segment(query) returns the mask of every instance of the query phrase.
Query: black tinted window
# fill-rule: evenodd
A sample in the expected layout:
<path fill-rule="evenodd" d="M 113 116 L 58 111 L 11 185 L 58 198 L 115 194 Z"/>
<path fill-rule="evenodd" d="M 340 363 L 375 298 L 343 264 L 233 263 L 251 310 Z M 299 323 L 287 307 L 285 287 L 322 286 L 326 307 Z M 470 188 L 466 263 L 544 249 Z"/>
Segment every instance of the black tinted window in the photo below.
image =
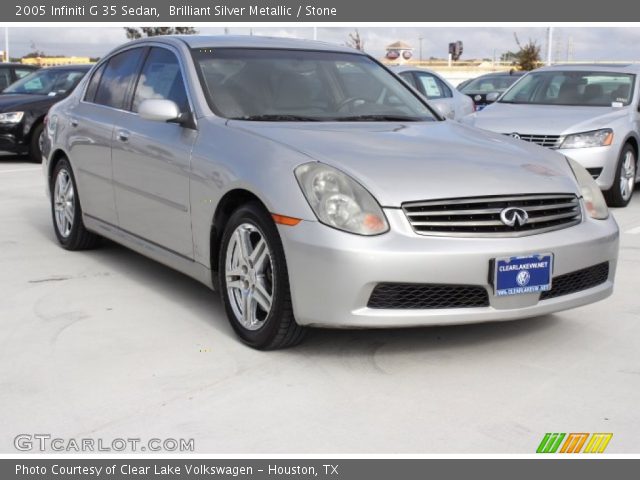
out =
<path fill-rule="evenodd" d="M 93 74 L 89 82 L 85 95 L 85 101 L 93 102 L 102 74 L 105 68 L 106 64 L 102 64 Z"/>
<path fill-rule="evenodd" d="M 4 89 L 5 88 L 12 83 L 11 80 L 11 73 L 9 69 L 7 68 L 0 68 L 0 89 Z"/>
<path fill-rule="evenodd" d="M 132 109 L 136 113 L 142 100 L 151 99 L 166 99 L 174 101 L 179 107 L 181 112 L 186 112 L 188 109 L 188 102 L 185 88 L 178 60 L 174 54 L 168 50 L 163 48 L 152 48 L 146 60 L 137 84 Z"/>
<path fill-rule="evenodd" d="M 116 108 L 123 108 L 129 88 L 137 72 L 141 58 L 142 49 L 136 48 L 121 53 L 114 56 L 109 60 L 100 80 L 98 88 L 95 97 L 95 103 Z"/>

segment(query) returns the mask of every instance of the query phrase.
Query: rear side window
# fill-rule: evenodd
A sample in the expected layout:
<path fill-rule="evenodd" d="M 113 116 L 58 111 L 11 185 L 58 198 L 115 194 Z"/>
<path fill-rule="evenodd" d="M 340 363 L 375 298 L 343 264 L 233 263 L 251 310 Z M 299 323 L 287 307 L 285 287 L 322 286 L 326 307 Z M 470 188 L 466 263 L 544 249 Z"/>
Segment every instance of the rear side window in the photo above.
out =
<path fill-rule="evenodd" d="M 10 70 L 6 68 L 0 68 L 0 89 L 4 89 L 12 83 L 11 80 Z"/>
<path fill-rule="evenodd" d="M 124 108 L 127 94 L 134 79 L 137 73 L 141 59 L 143 50 L 140 48 L 135 48 L 113 56 L 108 62 L 102 75 L 95 95 L 94 102 L 98 104 L 120 109 Z"/>
<path fill-rule="evenodd" d="M 398 75 L 410 85 L 414 88 L 418 88 L 415 82 L 415 80 L 412 73 L 410 72 L 402 72 Z"/>
<path fill-rule="evenodd" d="M 87 87 L 84 100 L 89 102 L 93 102 L 99 85 L 102 74 L 106 66 L 106 63 L 103 63 L 93 74 L 91 78 Z"/>
<path fill-rule="evenodd" d="M 148 55 L 140 75 L 134 96 L 132 111 L 137 112 L 142 101 L 149 99 L 165 99 L 174 101 L 178 106 L 181 112 L 188 112 L 188 101 L 184 83 L 178 60 L 172 52 L 164 48 L 153 47 Z"/>
<path fill-rule="evenodd" d="M 452 91 L 440 79 L 428 73 L 422 72 L 416 73 L 416 74 L 424 92 L 428 99 L 439 99 L 452 97 Z"/>
<path fill-rule="evenodd" d="M 17 79 L 20 79 L 33 72 L 36 69 L 16 68 L 15 67 L 14 72 L 15 74 Z"/>

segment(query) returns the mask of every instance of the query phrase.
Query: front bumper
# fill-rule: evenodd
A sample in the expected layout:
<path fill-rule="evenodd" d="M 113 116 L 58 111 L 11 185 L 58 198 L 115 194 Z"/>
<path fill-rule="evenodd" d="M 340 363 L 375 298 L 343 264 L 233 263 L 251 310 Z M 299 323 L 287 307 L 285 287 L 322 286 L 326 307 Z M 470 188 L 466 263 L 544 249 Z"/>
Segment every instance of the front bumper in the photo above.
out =
<path fill-rule="evenodd" d="M 595 180 L 601 190 L 605 191 L 611 188 L 615 177 L 620 148 L 622 148 L 616 144 L 610 146 L 572 149 L 561 149 L 555 150 L 559 153 L 578 162 L 587 169 L 603 169 Z"/>
<path fill-rule="evenodd" d="M 21 123 L 16 125 L 4 124 L 0 125 L 0 151 L 16 153 L 26 153 L 28 147 L 24 142 L 23 128 Z"/>
<path fill-rule="evenodd" d="M 542 315 L 588 304 L 605 298 L 612 293 L 618 252 L 618 227 L 613 217 L 603 221 L 588 219 L 575 226 L 547 233 L 516 238 L 475 238 L 431 237 L 414 234 L 401 209 L 384 209 L 392 229 L 388 233 L 374 237 L 364 237 L 341 232 L 314 221 L 304 221 L 294 227 L 279 226 L 288 266 L 294 313 L 299 324 L 303 325 L 354 328 L 404 327 L 509 320 Z M 489 274 L 490 262 L 497 257 L 547 253 L 554 253 L 554 277 L 609 261 L 609 277 L 605 282 L 593 288 L 541 301 L 539 293 L 494 298 Z M 376 309 L 367 307 L 369 297 L 377 284 L 389 282 L 427 284 L 476 285 L 484 287 L 489 294 L 490 306 L 484 307 L 441 309 Z"/>

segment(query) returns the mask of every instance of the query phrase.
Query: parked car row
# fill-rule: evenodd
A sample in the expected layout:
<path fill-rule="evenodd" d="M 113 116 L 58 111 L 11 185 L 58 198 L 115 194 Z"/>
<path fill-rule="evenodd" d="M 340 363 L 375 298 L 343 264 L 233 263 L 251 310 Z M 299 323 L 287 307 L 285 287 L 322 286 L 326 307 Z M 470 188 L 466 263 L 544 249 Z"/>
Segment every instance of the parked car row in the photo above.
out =
<path fill-rule="evenodd" d="M 64 66 L 39 69 L 35 67 L 9 64 L 0 64 L 0 76 L 3 69 L 13 72 L 11 79 L 16 81 L 3 89 L 0 95 L 0 150 L 20 154 L 27 154 L 31 160 L 38 163 L 42 161 L 41 148 L 42 134 L 44 127 L 44 119 L 50 107 L 57 102 L 69 95 L 91 67 L 91 65 Z"/>
<path fill-rule="evenodd" d="M 404 80 L 364 53 L 345 47 L 301 40 L 246 37 L 177 36 L 142 39 L 123 45 L 104 57 L 67 97 L 50 108 L 43 143 L 43 170 L 48 188 L 53 228 L 59 244 L 67 250 L 93 249 L 104 236 L 191 276 L 220 293 L 230 323 L 242 341 L 258 349 L 282 348 L 300 343 L 308 326 L 381 328 L 507 320 L 542 315 L 599 301 L 612 293 L 618 253 L 618 228 L 592 175 L 576 160 L 510 135 L 494 133 L 446 119 L 436 100 L 470 101 L 437 76 L 399 69 Z M 611 116 L 637 101 L 611 85 L 626 83 L 619 77 L 604 81 L 602 94 L 614 98 Z M 597 144 L 619 145 L 619 139 L 595 134 L 575 137 L 570 150 Z M 538 77 L 525 76 L 516 84 L 530 87 L 502 97 L 513 103 L 531 99 Z M 495 108 L 491 105 L 472 117 L 478 123 Z M 554 82 L 558 95 L 565 95 L 564 82 Z M 575 83 L 590 85 L 590 78 Z"/>
<path fill-rule="evenodd" d="M 631 201 L 636 183 L 640 181 L 640 171 L 637 167 L 640 138 L 639 65 L 559 65 L 538 69 L 529 73 L 519 72 L 489 73 L 464 82 L 455 89 L 443 78 L 434 72 L 410 66 L 390 68 L 420 93 L 447 118 L 490 131 L 506 135 L 552 149 L 578 162 L 587 169 L 602 190 L 609 206 L 624 207 Z"/>

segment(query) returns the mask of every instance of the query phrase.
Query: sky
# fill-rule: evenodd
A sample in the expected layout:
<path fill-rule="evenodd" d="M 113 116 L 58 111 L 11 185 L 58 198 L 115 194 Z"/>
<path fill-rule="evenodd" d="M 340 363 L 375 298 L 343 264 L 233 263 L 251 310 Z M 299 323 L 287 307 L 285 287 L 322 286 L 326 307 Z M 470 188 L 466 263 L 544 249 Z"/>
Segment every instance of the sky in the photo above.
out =
<path fill-rule="evenodd" d="M 546 58 L 546 44 L 547 28 L 540 27 L 359 27 L 360 34 L 364 41 L 365 51 L 376 57 L 383 57 L 386 45 L 401 39 L 414 47 L 414 59 L 419 57 L 419 38 L 423 37 L 422 44 L 423 58 L 435 57 L 446 58 L 449 42 L 460 40 L 465 44 L 462 59 L 493 58 L 508 50 L 518 50 L 514 38 L 515 32 L 523 43 L 531 39 L 541 45 L 543 57 Z M 18 57 L 37 49 L 49 55 L 83 56 L 100 57 L 127 40 L 122 27 L 9 27 L 10 53 L 11 57 Z M 640 27 L 585 27 L 554 27 L 553 61 L 640 61 Z M 251 29 L 254 35 L 262 35 L 313 38 L 312 27 L 258 27 Z M 317 34 L 319 40 L 340 44 L 344 44 L 353 28 L 343 27 L 318 27 Z M 224 34 L 224 27 L 196 27 L 200 34 Z M 250 28 L 230 26 L 228 30 L 232 34 L 250 34 Z M 0 49 L 4 49 L 4 32 L 0 31 Z"/>

